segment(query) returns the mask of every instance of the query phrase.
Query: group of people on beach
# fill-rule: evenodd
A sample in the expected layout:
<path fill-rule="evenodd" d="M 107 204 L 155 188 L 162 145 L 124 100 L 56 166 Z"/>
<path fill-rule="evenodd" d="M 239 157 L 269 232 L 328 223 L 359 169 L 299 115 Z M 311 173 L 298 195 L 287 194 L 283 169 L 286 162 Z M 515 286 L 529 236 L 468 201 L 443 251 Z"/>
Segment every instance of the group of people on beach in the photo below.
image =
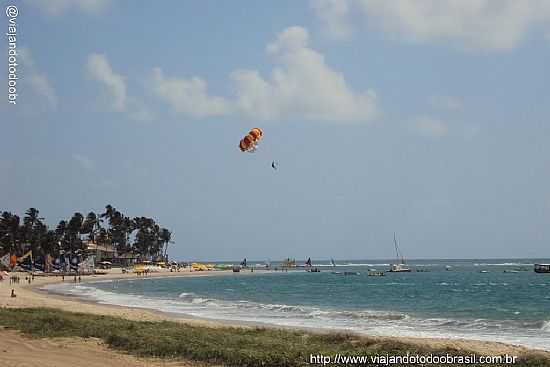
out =
<path fill-rule="evenodd" d="M 19 284 L 20 282 L 20 277 L 15 275 L 14 276 L 10 276 L 10 285 L 13 284 Z"/>
<path fill-rule="evenodd" d="M 18 275 L 14 275 L 10 276 L 10 285 L 13 284 L 20 284 L 21 280 L 20 276 Z M 34 274 L 25 277 L 25 282 L 28 282 L 28 284 L 32 284 L 31 283 L 34 279 Z"/>

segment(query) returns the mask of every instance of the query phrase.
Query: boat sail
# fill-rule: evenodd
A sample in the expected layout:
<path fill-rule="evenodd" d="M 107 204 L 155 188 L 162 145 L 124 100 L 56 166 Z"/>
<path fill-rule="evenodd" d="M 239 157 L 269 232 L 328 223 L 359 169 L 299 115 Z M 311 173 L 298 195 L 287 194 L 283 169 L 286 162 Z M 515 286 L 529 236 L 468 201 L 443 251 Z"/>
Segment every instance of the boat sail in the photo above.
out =
<path fill-rule="evenodd" d="M 396 239 L 396 235 L 394 231 L 394 244 L 396 252 L 396 263 L 392 264 L 391 265 L 389 272 L 411 272 L 411 269 L 407 267 L 402 254 L 401 255 L 401 261 L 399 252 L 398 243 Z"/>

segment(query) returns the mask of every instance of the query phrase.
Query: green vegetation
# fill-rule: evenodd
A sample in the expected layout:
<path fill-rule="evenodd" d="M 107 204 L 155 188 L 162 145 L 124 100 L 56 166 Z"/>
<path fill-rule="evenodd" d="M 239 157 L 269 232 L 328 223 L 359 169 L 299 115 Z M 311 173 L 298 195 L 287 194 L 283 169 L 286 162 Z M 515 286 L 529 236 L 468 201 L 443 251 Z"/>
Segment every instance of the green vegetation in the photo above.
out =
<path fill-rule="evenodd" d="M 34 260 L 41 259 L 42 264 L 47 254 L 56 257 L 61 253 L 76 253 L 85 249 L 84 239 L 97 244 L 112 246 L 120 254 L 131 252 L 138 254 L 144 259 L 155 257 L 166 258 L 168 245 L 171 241 L 171 233 L 168 229 L 160 227 L 152 218 L 142 217 L 129 218 L 110 205 L 107 205 L 104 213 L 98 214 L 90 212 L 85 216 L 79 212 L 75 213 L 69 220 L 61 220 L 55 229 L 49 229 L 40 216 L 38 209 L 32 208 L 27 210 L 22 222 L 19 216 L 7 211 L 2 212 L 0 216 L 0 256 L 7 253 L 21 256 L 31 249 Z M 105 220 L 107 225 L 102 225 Z"/>
<path fill-rule="evenodd" d="M 93 337 L 102 339 L 111 348 L 139 356 L 184 359 L 234 366 L 310 366 L 309 359 L 310 354 L 333 355 L 337 353 L 345 355 L 404 355 L 408 352 L 412 354 L 465 355 L 470 353 L 464 350 L 425 348 L 395 341 L 383 341 L 344 334 L 317 334 L 305 332 L 258 328 L 212 328 L 187 325 L 175 322 L 154 322 L 132 321 L 120 318 L 78 313 L 71 313 L 47 308 L 21 309 L 12 309 L 2 308 L 0 312 L 0 326 L 20 330 L 24 333 L 33 337 Z M 531 355 L 523 355 L 515 366 L 526 366 L 541 367 L 550 366 L 550 360 L 538 352 Z"/>

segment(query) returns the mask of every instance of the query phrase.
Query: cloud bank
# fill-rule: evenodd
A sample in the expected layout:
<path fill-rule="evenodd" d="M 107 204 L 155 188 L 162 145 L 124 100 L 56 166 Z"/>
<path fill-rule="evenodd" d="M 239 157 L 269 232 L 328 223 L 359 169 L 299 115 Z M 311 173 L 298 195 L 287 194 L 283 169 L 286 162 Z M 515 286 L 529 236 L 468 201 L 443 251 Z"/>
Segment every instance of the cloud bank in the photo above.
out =
<path fill-rule="evenodd" d="M 550 2 L 545 0 L 418 0 L 414 1 L 404 0 L 342 0 L 338 7 L 327 5 L 332 2 L 325 0 L 312 1 L 315 13 L 328 31 L 334 28 L 334 24 L 345 24 L 349 27 L 354 27 L 353 23 L 348 15 L 349 11 L 342 12 L 341 8 L 347 9 L 351 7 L 361 14 L 364 21 L 371 28 L 380 30 L 393 39 L 413 43 L 429 43 L 433 42 L 449 45 L 460 49 L 494 51 L 510 50 L 518 46 L 530 31 L 541 29 L 548 31 L 550 27 Z M 326 4 L 320 7 L 320 3 Z"/>
<path fill-rule="evenodd" d="M 309 34 L 305 28 L 294 26 L 286 29 L 279 34 L 273 42 L 267 45 L 266 54 L 276 65 L 268 77 L 264 77 L 258 70 L 235 70 L 229 75 L 235 92 L 231 97 L 212 96 L 208 93 L 207 84 L 204 80 L 196 76 L 188 78 L 167 77 L 159 66 L 153 70 L 152 81 L 153 91 L 157 97 L 167 103 L 176 113 L 195 118 L 214 116 L 229 116 L 233 115 L 266 120 L 297 119 L 335 121 L 367 121 L 377 115 L 377 94 L 371 90 L 361 92 L 353 90 L 348 84 L 343 74 L 334 70 L 326 63 L 323 55 L 309 46 Z"/>

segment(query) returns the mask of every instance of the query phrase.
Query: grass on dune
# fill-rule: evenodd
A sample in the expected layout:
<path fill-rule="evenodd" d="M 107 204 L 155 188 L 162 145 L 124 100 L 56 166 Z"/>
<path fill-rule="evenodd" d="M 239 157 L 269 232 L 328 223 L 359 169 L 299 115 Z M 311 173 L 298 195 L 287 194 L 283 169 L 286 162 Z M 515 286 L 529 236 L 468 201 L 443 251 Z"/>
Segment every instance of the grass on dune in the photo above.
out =
<path fill-rule="evenodd" d="M 4 327 L 19 330 L 25 334 L 34 337 L 92 337 L 101 339 L 111 348 L 138 356 L 183 359 L 234 366 L 309 366 L 310 354 L 334 355 L 338 353 L 344 355 L 402 355 L 409 354 L 468 355 L 468 351 L 449 349 L 421 348 L 417 346 L 390 340 L 383 341 L 344 334 L 322 334 L 266 328 L 234 328 L 230 327 L 214 328 L 188 325 L 170 321 L 158 322 L 133 321 L 115 317 L 67 312 L 54 309 L 40 308 L 30 308 L 16 309 L 0 308 L 0 325 Z M 536 352 L 521 356 L 516 366 L 550 367 L 550 360 Z"/>

